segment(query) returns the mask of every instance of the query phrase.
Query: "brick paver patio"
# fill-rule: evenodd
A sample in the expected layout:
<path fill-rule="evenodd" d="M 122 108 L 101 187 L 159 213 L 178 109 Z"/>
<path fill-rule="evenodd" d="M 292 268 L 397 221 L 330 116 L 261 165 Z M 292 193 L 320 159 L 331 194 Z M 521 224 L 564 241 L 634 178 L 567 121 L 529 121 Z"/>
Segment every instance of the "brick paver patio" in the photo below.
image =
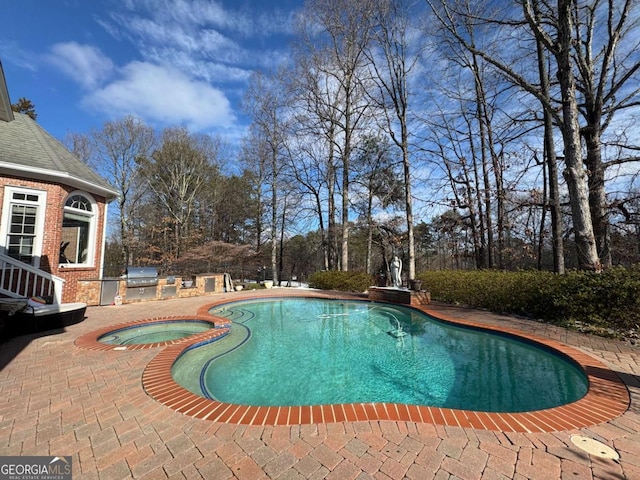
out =
<path fill-rule="evenodd" d="M 149 397 L 142 387 L 142 371 L 163 348 L 127 351 L 93 351 L 76 347 L 73 342 L 83 334 L 114 324 L 153 317 L 195 314 L 200 308 L 224 297 L 215 296 L 88 308 L 86 320 L 61 331 L 15 338 L 0 344 L 0 455 L 73 455 L 74 478 L 225 479 L 444 479 L 640 479 L 640 348 L 620 342 L 576 333 L 540 323 L 438 304 L 433 309 L 442 314 L 484 324 L 505 327 L 563 342 L 604 363 L 618 374 L 627 385 L 632 400 L 628 410 L 613 420 L 583 429 L 541 433 L 501 432 L 409 422 L 379 421 L 277 426 L 250 426 L 212 422 L 180 414 Z M 621 457 L 618 462 L 589 455 L 573 445 L 570 438 L 574 433 L 596 439 L 615 449 Z M 250 296 L 250 291 L 224 295 L 235 298 Z"/>

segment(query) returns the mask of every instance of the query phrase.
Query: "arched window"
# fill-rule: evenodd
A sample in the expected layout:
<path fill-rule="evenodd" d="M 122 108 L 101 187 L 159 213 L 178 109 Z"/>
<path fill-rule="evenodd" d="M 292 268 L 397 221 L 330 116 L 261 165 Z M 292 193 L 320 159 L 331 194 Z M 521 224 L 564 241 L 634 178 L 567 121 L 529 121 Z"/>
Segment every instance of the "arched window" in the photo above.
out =
<path fill-rule="evenodd" d="M 60 264 L 82 266 L 93 266 L 95 247 L 95 234 L 97 207 L 94 200 L 85 193 L 74 192 L 67 198 L 64 208 L 62 231 L 62 238 L 60 246 Z"/>

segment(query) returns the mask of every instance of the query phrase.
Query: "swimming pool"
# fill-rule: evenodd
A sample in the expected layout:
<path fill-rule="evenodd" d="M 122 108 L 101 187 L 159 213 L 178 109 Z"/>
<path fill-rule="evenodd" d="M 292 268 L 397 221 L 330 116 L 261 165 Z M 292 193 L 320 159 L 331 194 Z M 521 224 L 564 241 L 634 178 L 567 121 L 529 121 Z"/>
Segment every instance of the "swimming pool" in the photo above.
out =
<path fill-rule="evenodd" d="M 137 324 L 115 329 L 103 334 L 97 338 L 98 342 L 111 345 L 139 345 L 170 342 L 170 341 L 184 338 L 199 333 L 204 332 L 214 327 L 213 323 L 199 320 L 168 320 Z"/>
<path fill-rule="evenodd" d="M 584 396 L 589 386 L 586 377 L 573 361 L 538 345 L 494 332 L 449 324 L 410 308 L 373 302 L 298 298 L 230 302 L 213 308 L 209 313 L 232 321 L 229 334 L 217 342 L 192 345 L 182 352 L 170 370 L 176 382 L 197 395 L 223 402 L 245 405 L 282 406 L 383 402 L 495 412 L 520 412 L 543 409 L 572 402 Z"/>

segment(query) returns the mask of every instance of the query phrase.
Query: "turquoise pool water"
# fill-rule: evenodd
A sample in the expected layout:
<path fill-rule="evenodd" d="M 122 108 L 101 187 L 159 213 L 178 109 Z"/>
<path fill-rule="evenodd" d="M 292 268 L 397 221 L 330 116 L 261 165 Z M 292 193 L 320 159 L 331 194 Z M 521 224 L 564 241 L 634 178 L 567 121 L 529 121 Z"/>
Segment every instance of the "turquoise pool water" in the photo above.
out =
<path fill-rule="evenodd" d="M 413 404 L 484 411 L 517 412 L 549 408 L 580 399 L 587 391 L 587 378 L 572 362 L 548 350 L 508 336 L 449 324 L 432 318 L 410 308 L 373 302 L 286 298 L 282 299 L 236 302 L 216 307 L 209 312 L 233 321 L 229 335 L 215 342 L 192 347 L 178 358 L 172 368 L 172 375 L 179 384 L 199 395 L 225 402 L 248 405 L 285 406 L 339 403 L 383 402 Z"/>
<path fill-rule="evenodd" d="M 213 324 L 209 322 L 194 320 L 168 320 L 166 321 L 146 323 L 114 330 L 99 337 L 97 340 L 102 343 L 116 345 L 132 345 L 165 342 L 180 339 L 213 328 Z"/>

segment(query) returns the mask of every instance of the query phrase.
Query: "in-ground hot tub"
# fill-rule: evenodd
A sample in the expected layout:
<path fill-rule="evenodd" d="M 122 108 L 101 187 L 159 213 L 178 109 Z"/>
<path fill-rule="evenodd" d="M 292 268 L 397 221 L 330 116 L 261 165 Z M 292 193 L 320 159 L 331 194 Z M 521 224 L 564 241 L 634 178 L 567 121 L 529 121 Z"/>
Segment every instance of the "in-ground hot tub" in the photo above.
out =
<path fill-rule="evenodd" d="M 187 316 L 181 316 L 159 317 L 133 321 L 104 327 L 80 336 L 75 341 L 76 346 L 83 349 L 107 351 L 112 350 L 138 350 L 169 346 L 189 341 L 197 342 L 224 336 L 229 333 L 228 320 L 214 318 L 209 315 L 191 315 Z"/>
<path fill-rule="evenodd" d="M 207 331 L 216 327 L 213 323 L 209 321 L 193 319 L 167 319 L 145 323 L 141 323 L 117 328 L 101 335 L 97 338 L 98 342 L 111 345 L 132 345 L 155 344 L 164 343 L 185 338 L 200 333 Z"/>

